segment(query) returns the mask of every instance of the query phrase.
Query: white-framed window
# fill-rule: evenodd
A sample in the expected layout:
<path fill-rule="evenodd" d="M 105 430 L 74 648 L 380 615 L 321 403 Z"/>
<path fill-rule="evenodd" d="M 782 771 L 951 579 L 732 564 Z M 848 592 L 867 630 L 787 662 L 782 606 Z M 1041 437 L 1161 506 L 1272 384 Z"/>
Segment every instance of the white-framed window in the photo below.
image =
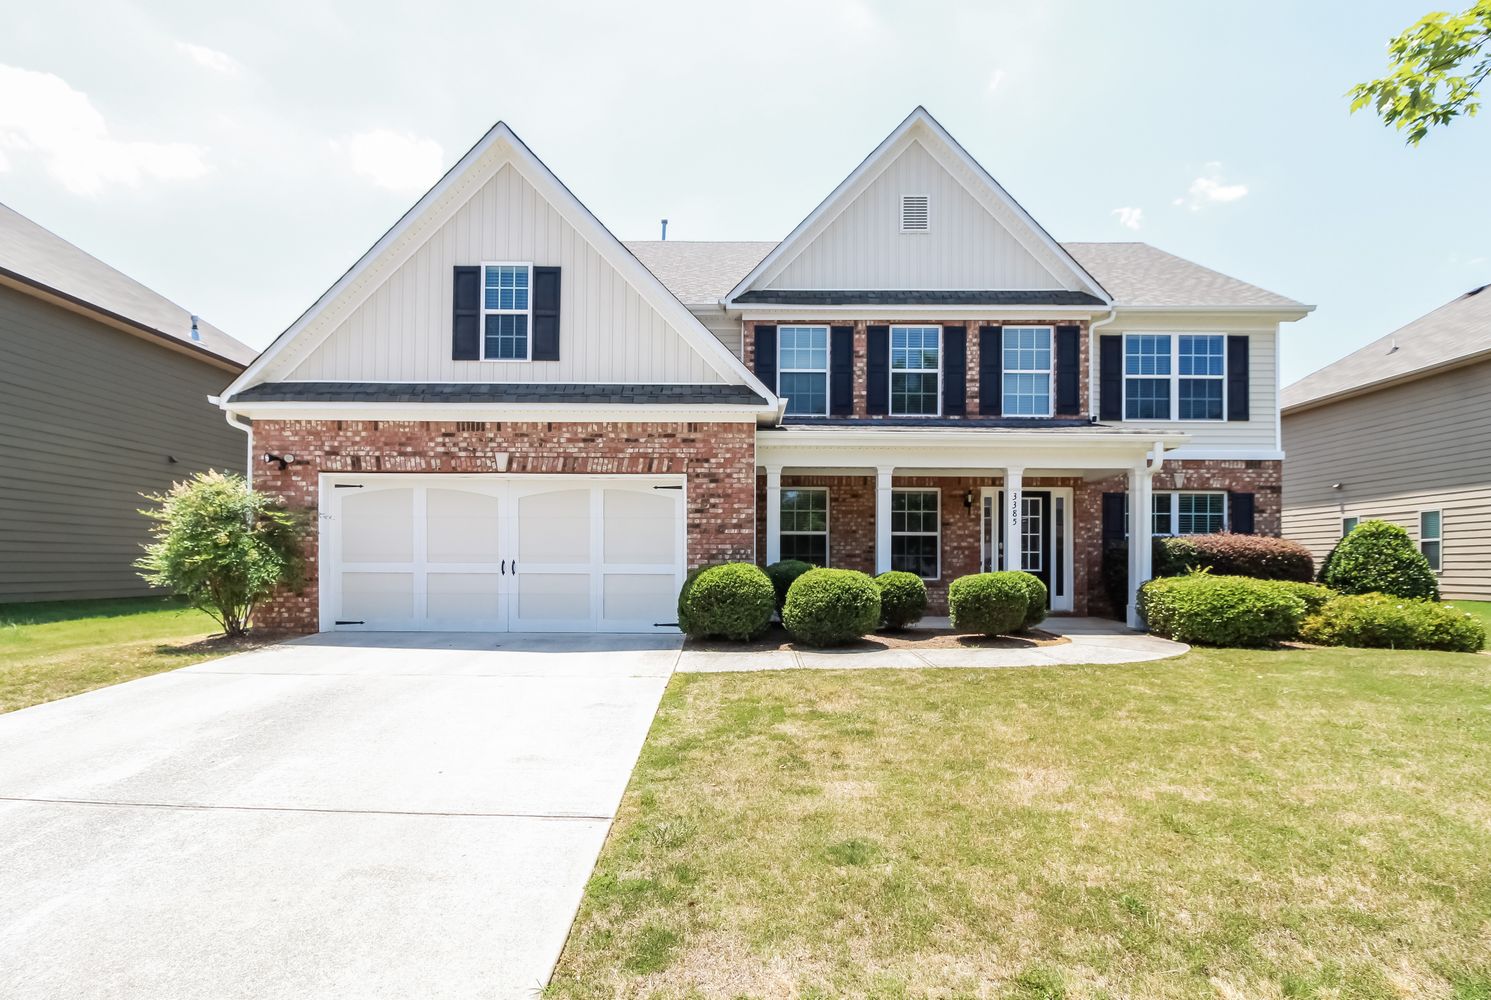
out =
<path fill-rule="evenodd" d="M 1419 515 L 1419 547 L 1434 572 L 1440 572 L 1442 568 L 1442 512 L 1438 509 L 1421 511 Z"/>
<path fill-rule="evenodd" d="M 1220 421 L 1226 418 L 1226 336 L 1222 334 L 1171 334 L 1129 333 L 1124 335 L 1124 414 L 1126 420 L 1191 420 Z"/>
<path fill-rule="evenodd" d="M 531 361 L 531 311 L 532 263 L 494 262 L 482 264 L 482 360 Z"/>
<path fill-rule="evenodd" d="M 1051 413 L 1053 366 L 1053 327 L 1019 327 L 1009 326 L 1002 329 L 1002 378 L 1001 395 L 1003 415 L 1009 417 L 1049 417 Z"/>
<path fill-rule="evenodd" d="M 1358 516 L 1347 516 L 1341 518 L 1341 537 L 1343 538 L 1356 528 L 1362 519 Z"/>
<path fill-rule="evenodd" d="M 780 558 L 784 560 L 793 559 L 821 567 L 828 565 L 828 545 L 829 505 L 828 490 L 823 488 L 782 488 L 780 498 Z"/>
<path fill-rule="evenodd" d="M 829 409 L 829 328 L 825 326 L 783 326 L 778 328 L 778 394 L 788 399 L 786 414 L 793 415 L 828 416 Z"/>
<path fill-rule="evenodd" d="M 900 232 L 904 234 L 922 234 L 930 231 L 930 197 L 925 194 L 903 194 L 900 199 L 901 215 Z"/>
<path fill-rule="evenodd" d="M 891 499 L 891 570 L 914 573 L 923 579 L 934 580 L 940 578 L 940 492 L 934 489 L 898 488 L 893 491 Z"/>
<path fill-rule="evenodd" d="M 890 330 L 890 414 L 895 415 L 937 416 L 940 412 L 940 352 L 941 327 L 935 326 L 892 326 Z"/>
<path fill-rule="evenodd" d="M 1152 533 L 1159 536 L 1174 535 L 1212 534 L 1227 530 L 1227 498 L 1225 492 L 1155 492 L 1152 496 Z"/>

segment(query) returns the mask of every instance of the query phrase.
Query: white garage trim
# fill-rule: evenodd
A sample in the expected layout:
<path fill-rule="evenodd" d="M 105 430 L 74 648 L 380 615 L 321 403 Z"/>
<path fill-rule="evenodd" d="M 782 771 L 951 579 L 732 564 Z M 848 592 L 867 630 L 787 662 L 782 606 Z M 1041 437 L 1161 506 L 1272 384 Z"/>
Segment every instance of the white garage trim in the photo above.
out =
<path fill-rule="evenodd" d="M 512 475 L 508 474 L 342 473 L 319 476 L 319 618 L 321 630 L 561 631 L 674 632 L 675 600 L 687 567 L 687 479 L 681 475 Z"/>

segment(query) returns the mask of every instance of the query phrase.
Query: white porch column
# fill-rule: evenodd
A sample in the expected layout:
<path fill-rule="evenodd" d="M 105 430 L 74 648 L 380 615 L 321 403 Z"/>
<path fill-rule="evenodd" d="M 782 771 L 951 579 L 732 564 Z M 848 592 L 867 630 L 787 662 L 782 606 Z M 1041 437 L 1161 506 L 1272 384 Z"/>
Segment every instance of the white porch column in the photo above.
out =
<path fill-rule="evenodd" d="M 1015 467 L 1007 467 L 1004 472 L 1005 520 L 1003 569 L 1007 571 L 1018 571 L 1023 569 L 1022 521 L 1023 468 Z"/>
<path fill-rule="evenodd" d="M 1152 474 L 1148 468 L 1142 466 L 1129 471 L 1128 478 L 1129 524 L 1128 537 L 1128 561 L 1129 577 L 1127 621 L 1130 626 L 1137 629 L 1144 627 L 1138 608 L 1138 592 L 1141 585 L 1149 580 L 1152 574 Z"/>
<path fill-rule="evenodd" d="M 781 542 L 780 516 L 781 512 L 781 466 L 769 465 L 766 469 L 765 501 L 766 505 L 766 562 L 769 566 L 781 560 Z"/>
<path fill-rule="evenodd" d="M 876 574 L 889 571 L 891 567 L 891 517 L 893 466 L 882 466 L 877 468 L 876 481 L 876 517 L 875 521 L 876 555 Z"/>

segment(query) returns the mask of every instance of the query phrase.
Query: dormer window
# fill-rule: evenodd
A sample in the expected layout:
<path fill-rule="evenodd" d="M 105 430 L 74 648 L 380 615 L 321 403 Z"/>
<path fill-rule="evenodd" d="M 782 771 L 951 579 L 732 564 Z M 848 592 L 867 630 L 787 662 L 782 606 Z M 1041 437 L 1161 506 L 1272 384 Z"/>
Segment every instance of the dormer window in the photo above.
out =
<path fill-rule="evenodd" d="M 530 292 L 532 284 L 532 264 L 526 263 L 488 263 L 483 265 L 482 298 L 483 360 L 526 361 L 531 359 L 529 327 L 531 314 Z"/>
<path fill-rule="evenodd" d="M 901 196 L 901 233 L 928 233 L 930 228 L 929 211 L 929 196 L 922 194 L 917 195 L 907 194 Z"/>

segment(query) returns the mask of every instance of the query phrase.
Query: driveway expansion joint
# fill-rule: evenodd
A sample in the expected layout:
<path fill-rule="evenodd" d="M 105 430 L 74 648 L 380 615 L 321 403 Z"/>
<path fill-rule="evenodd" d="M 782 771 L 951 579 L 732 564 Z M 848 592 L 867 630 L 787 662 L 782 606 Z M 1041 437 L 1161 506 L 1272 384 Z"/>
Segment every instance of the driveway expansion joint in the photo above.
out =
<path fill-rule="evenodd" d="M 176 810 L 304 813 L 345 815 L 418 816 L 449 818 L 492 818 L 598 822 L 611 823 L 613 816 L 571 813 L 475 812 L 435 810 L 348 809 L 315 807 L 246 805 L 157 802 L 14 796 L 0 795 L 0 802 Z"/>

